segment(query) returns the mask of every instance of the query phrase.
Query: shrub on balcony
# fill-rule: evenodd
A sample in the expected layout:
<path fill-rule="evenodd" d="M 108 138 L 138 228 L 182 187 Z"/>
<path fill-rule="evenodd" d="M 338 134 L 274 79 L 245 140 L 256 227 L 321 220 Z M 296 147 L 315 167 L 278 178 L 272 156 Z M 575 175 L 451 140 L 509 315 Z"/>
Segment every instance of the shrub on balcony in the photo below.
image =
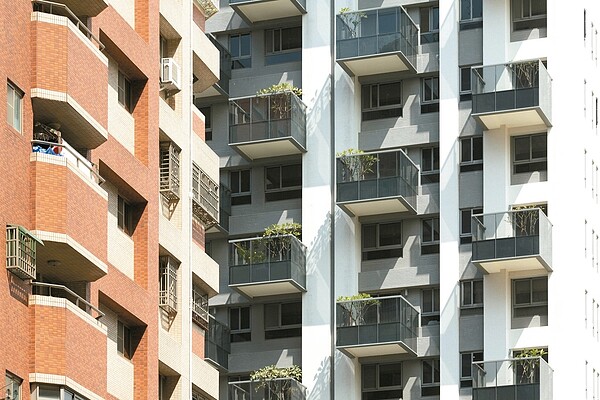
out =
<path fill-rule="evenodd" d="M 302 371 L 300 367 L 295 365 L 288 367 L 279 368 L 274 365 L 269 365 L 255 371 L 250 375 L 250 379 L 259 383 L 255 387 L 256 392 L 262 389 L 268 390 L 274 399 L 283 400 L 293 398 L 295 397 L 290 394 L 294 390 L 298 390 L 298 387 L 293 386 L 292 379 L 301 382 L 302 378 Z"/>

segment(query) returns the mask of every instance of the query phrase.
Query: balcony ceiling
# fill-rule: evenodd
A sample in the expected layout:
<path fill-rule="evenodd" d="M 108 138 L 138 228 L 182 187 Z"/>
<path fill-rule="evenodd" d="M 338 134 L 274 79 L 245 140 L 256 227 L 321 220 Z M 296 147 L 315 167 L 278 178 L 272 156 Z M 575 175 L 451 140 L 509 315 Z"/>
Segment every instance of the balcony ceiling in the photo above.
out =
<path fill-rule="evenodd" d="M 515 110 L 504 112 L 496 112 L 474 115 L 475 118 L 484 126 L 486 130 L 493 130 L 505 126 L 509 128 L 541 125 L 552 126 L 538 106 L 533 108 L 524 110 Z"/>
<path fill-rule="evenodd" d="M 108 7 L 108 2 L 105 0 L 56 0 L 56 2 L 64 4 L 76 15 L 79 17 L 95 17 L 101 12 Z"/>
<path fill-rule="evenodd" d="M 265 296 L 270 296 L 286 294 L 301 293 L 305 291 L 300 286 L 291 280 L 287 281 L 268 282 L 252 284 L 234 285 L 230 285 L 242 294 L 251 298 Z"/>
<path fill-rule="evenodd" d="M 290 137 L 275 139 L 269 139 L 261 141 L 230 144 L 235 150 L 243 156 L 251 160 L 290 155 L 295 155 L 304 153 L 305 151 L 300 144 Z"/>
<path fill-rule="evenodd" d="M 410 64 L 403 58 L 401 52 L 379 55 L 367 56 L 359 58 L 340 60 L 338 61 L 344 70 L 351 76 L 363 76 L 388 73 L 411 70 Z"/>
<path fill-rule="evenodd" d="M 242 17 L 252 23 L 256 22 L 283 18 L 302 15 L 303 13 L 294 3 L 292 0 L 279 0 L 257 1 L 256 0 L 244 3 L 231 5 Z"/>
<path fill-rule="evenodd" d="M 500 260 L 480 261 L 474 261 L 474 264 L 478 266 L 490 274 L 499 272 L 505 270 L 508 272 L 514 272 L 536 270 L 540 270 L 546 272 L 552 272 L 552 269 L 540 255 L 536 256 L 520 257 Z"/>
<path fill-rule="evenodd" d="M 417 355 L 400 341 L 395 343 L 390 343 L 367 345 L 363 345 L 348 347 L 339 347 L 337 348 L 351 357 L 356 358 L 402 354 L 406 354 Z"/>
<path fill-rule="evenodd" d="M 415 213 L 416 211 L 406 203 L 404 199 L 400 197 L 390 198 L 366 200 L 338 204 L 344 209 L 352 215 L 360 217 L 365 216 L 407 212 Z"/>

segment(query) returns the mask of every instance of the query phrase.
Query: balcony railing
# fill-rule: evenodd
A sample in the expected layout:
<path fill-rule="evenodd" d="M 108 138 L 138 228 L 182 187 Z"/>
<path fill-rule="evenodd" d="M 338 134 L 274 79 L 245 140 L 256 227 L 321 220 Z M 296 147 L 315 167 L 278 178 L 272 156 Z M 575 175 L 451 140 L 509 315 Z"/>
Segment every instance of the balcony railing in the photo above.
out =
<path fill-rule="evenodd" d="M 70 289 L 63 285 L 38 282 L 32 282 L 33 295 L 38 295 L 61 298 L 67 299 L 77 307 L 83 310 L 88 314 L 97 319 L 104 317 L 105 314 L 86 300 Z"/>
<path fill-rule="evenodd" d="M 346 211 L 353 215 L 359 216 L 408 211 L 416 214 L 419 179 L 419 169 L 402 150 L 373 153 L 363 153 L 340 156 L 336 159 L 337 173 L 337 203 Z"/>
<path fill-rule="evenodd" d="M 221 323 L 211 316 L 209 316 L 209 325 L 208 334 L 205 341 L 205 360 L 210 362 L 219 369 L 228 370 L 228 358 L 231 351 L 230 340 L 230 331 L 229 327 Z"/>
<path fill-rule="evenodd" d="M 22 279 L 36 279 L 36 248 L 37 244 L 43 245 L 43 242 L 38 239 L 24 228 L 16 225 L 6 225 L 6 268 L 12 273 Z"/>
<path fill-rule="evenodd" d="M 336 16 L 337 46 L 337 60 L 344 69 L 351 75 L 369 75 L 406 70 L 416 71 L 417 64 L 419 29 L 403 7 L 384 8 L 344 13 Z M 374 61 L 373 57 L 387 57 L 389 62 L 384 63 L 380 60 Z"/>
<path fill-rule="evenodd" d="M 266 400 L 270 399 L 275 400 L 306 400 L 306 388 L 293 378 L 280 378 L 263 381 L 238 381 L 229 383 L 229 400 Z"/>
<path fill-rule="evenodd" d="M 512 271 L 535 269 L 544 269 L 552 272 L 552 225 L 542 210 L 538 208 L 531 208 L 497 213 L 473 215 L 472 220 L 472 262 L 483 268 L 489 273 L 499 272 L 502 268 Z"/>
<path fill-rule="evenodd" d="M 420 313 L 403 296 L 389 296 L 385 297 L 370 298 L 337 302 L 336 307 L 337 335 L 336 347 L 351 357 L 359 357 L 403 353 L 417 354 L 417 341 L 419 329 Z"/>
<path fill-rule="evenodd" d="M 192 320 L 202 328 L 207 328 L 209 321 L 209 313 L 208 296 L 197 289 L 195 285 L 192 288 L 192 297 L 193 301 L 192 306 Z"/>
<path fill-rule="evenodd" d="M 236 288 L 251 297 L 265 295 L 304 292 L 306 287 L 305 247 L 293 234 L 267 237 L 237 240 L 230 241 L 231 248 L 230 255 L 229 285 Z"/>
<path fill-rule="evenodd" d="M 544 124 L 551 127 L 551 86 L 552 80 L 541 60 L 535 60 L 486 66 L 472 67 L 472 115 L 476 118 L 488 129 L 495 129 L 503 125 L 514 127 Z"/>
<path fill-rule="evenodd" d="M 162 142 L 160 145 L 160 167 L 159 171 L 160 179 L 160 193 L 170 202 L 177 202 L 180 198 L 180 151 L 173 142 Z"/>
<path fill-rule="evenodd" d="M 215 224 L 219 221 L 219 187 L 216 182 L 211 179 L 197 164 L 193 163 L 192 167 L 192 198 L 193 213 L 207 228 Z"/>
<path fill-rule="evenodd" d="M 177 273 L 178 263 L 171 255 L 159 256 L 159 305 L 163 310 L 169 314 L 173 314 L 177 312 Z"/>
<path fill-rule="evenodd" d="M 542 357 L 525 357 L 494 361 L 474 362 L 472 370 L 473 382 L 473 400 L 553 400 L 553 371 Z"/>
<path fill-rule="evenodd" d="M 243 98 L 230 101 L 229 113 L 230 119 L 230 131 L 229 144 L 243 155 L 251 159 L 296 154 L 306 152 L 306 107 L 298 97 L 291 92 L 282 92 L 272 94 Z"/>

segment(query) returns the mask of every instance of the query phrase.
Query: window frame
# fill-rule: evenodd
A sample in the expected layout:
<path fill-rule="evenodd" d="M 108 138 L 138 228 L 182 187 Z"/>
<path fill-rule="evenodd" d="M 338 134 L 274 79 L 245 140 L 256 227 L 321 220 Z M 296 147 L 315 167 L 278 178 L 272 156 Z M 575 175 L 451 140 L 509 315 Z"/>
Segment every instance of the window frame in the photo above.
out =
<path fill-rule="evenodd" d="M 429 76 L 421 78 L 421 96 L 420 100 L 421 104 L 435 104 L 439 103 L 439 76 Z M 426 89 L 425 85 L 426 81 L 431 81 L 431 83 L 437 82 L 437 84 L 430 86 L 432 87 L 431 94 L 431 99 L 425 99 Z M 434 96 L 435 93 L 438 96 Z M 433 90 L 436 89 L 438 90 Z"/>
<path fill-rule="evenodd" d="M 430 147 L 421 148 L 420 173 L 421 171 L 421 184 L 439 183 L 440 159 L 439 150 L 439 146 L 432 146 Z M 425 156 L 426 152 L 430 152 L 429 157 L 430 161 L 429 165 L 425 165 Z"/>
<path fill-rule="evenodd" d="M 177 292 L 178 270 L 180 264 L 172 255 L 164 255 L 159 257 L 159 306 L 169 313 L 177 313 L 178 294 Z"/>
<path fill-rule="evenodd" d="M 484 360 L 483 354 L 483 350 L 476 350 L 478 351 L 461 352 L 461 365 L 460 369 L 461 373 L 460 378 L 460 388 L 471 388 L 473 381 L 472 370 L 472 366 L 473 362 L 479 362 Z M 465 360 L 465 356 L 467 356 L 469 360 L 469 375 L 464 375 L 465 366 L 464 364 Z"/>
<path fill-rule="evenodd" d="M 237 342 L 244 342 L 252 340 L 251 336 L 252 330 L 252 308 L 249 306 L 238 306 L 234 307 L 230 307 L 228 310 L 228 319 L 230 330 L 230 338 L 232 343 Z M 238 323 L 239 329 L 233 329 L 232 318 L 232 310 L 237 310 L 238 319 Z M 247 310 L 248 316 L 248 327 L 242 327 L 242 310 Z"/>
<path fill-rule="evenodd" d="M 291 164 L 273 165 L 264 167 L 264 184 L 265 202 L 295 199 L 301 198 L 302 192 L 302 163 L 293 163 Z M 292 186 L 283 186 L 284 176 L 283 170 L 288 167 L 299 168 L 300 174 L 300 184 Z M 268 183 L 267 180 L 268 175 L 267 171 L 270 169 L 276 169 L 279 168 L 279 186 L 276 188 L 267 188 Z M 291 198 L 280 194 L 289 192 L 300 192 L 298 193 L 292 193 Z"/>
<path fill-rule="evenodd" d="M 483 135 L 474 135 L 460 138 L 460 172 L 478 171 L 483 169 Z M 469 143 L 469 159 L 466 160 L 463 158 L 464 154 L 464 149 L 465 143 Z M 480 146 L 479 151 L 481 158 L 475 158 L 476 152 L 476 147 Z"/>
<path fill-rule="evenodd" d="M 212 123 L 212 106 L 204 106 L 206 107 L 201 107 L 197 109 L 205 116 L 205 122 L 204 126 L 205 134 L 205 142 L 208 141 L 212 141 L 213 139 L 212 132 L 213 134 Z"/>
<path fill-rule="evenodd" d="M 232 206 L 241 205 L 251 204 L 252 190 L 252 170 L 248 168 L 249 169 L 245 169 L 233 170 L 229 171 L 229 186 L 231 189 Z M 243 186 L 244 174 L 247 174 L 248 178 L 248 191 L 241 191 Z M 233 184 L 234 180 L 237 180 L 237 185 L 240 190 L 239 192 L 234 192 L 234 186 Z M 234 179 L 234 174 L 237 174 L 237 179 Z"/>
<path fill-rule="evenodd" d="M 13 128 L 20 133 L 23 133 L 23 102 L 24 92 L 22 91 L 15 85 L 11 81 L 7 81 L 7 124 Z M 12 104 L 10 99 L 12 98 Z"/>
<path fill-rule="evenodd" d="M 283 315 L 284 317 L 283 309 L 284 305 L 299 304 L 302 311 L 302 302 L 302 300 L 298 301 L 287 301 L 272 303 L 264 303 L 264 324 L 265 340 L 269 340 L 282 338 L 301 337 L 302 319 L 302 312 L 300 314 L 300 322 L 295 324 L 283 324 Z M 274 326 L 267 326 L 267 306 L 273 307 L 273 306 L 277 307 L 277 315 L 278 323 Z M 281 332 L 283 336 L 276 335 Z M 272 334 L 268 334 L 269 331 Z"/>
<path fill-rule="evenodd" d="M 361 87 L 361 120 L 364 122 L 382 119 L 395 118 L 403 117 L 403 108 L 404 104 L 403 89 L 403 80 L 398 81 L 374 83 L 372 84 L 363 84 Z M 390 105 L 381 106 L 381 93 L 380 86 L 392 85 L 395 84 L 399 84 L 400 102 Z M 373 105 L 374 96 L 372 91 L 375 87 L 377 92 L 376 97 L 377 105 Z M 369 103 L 368 107 L 365 106 L 365 100 L 368 99 Z M 395 115 L 390 111 L 399 110 Z M 368 91 L 370 95 L 366 96 L 365 91 Z M 387 111 L 390 114 L 386 114 Z"/>
<path fill-rule="evenodd" d="M 419 10 L 419 18 L 420 41 L 423 46 L 423 44 L 438 43 L 439 41 L 439 28 L 440 24 L 439 17 L 439 6 L 430 6 L 428 7 L 421 7 Z M 427 25 L 425 26 L 423 19 L 425 13 L 427 13 Z M 438 26 L 435 28 L 431 30 L 432 26 Z M 435 16 L 437 12 L 437 21 Z"/>
<path fill-rule="evenodd" d="M 252 68 L 252 36 L 251 32 L 247 32 L 243 33 L 238 33 L 229 35 L 228 40 L 229 47 L 228 50 L 231 56 L 231 70 L 238 69 Z M 249 37 L 249 54 L 242 54 L 242 37 Z M 234 56 L 232 49 L 232 39 L 236 39 L 239 40 L 238 46 L 239 50 L 239 54 Z"/>
<path fill-rule="evenodd" d="M 117 320 L 117 353 L 128 360 L 132 360 L 132 347 L 131 328 L 124 323 L 120 320 Z"/>
<path fill-rule="evenodd" d="M 399 258 L 403 257 L 403 227 L 402 221 L 392 221 L 388 222 L 385 222 L 362 224 L 361 229 L 361 247 L 362 261 L 368 261 L 393 258 Z M 381 237 L 380 234 L 381 225 L 399 225 L 400 231 L 400 243 L 391 245 L 381 245 L 380 242 Z M 380 252 L 388 250 L 396 250 L 400 248 L 400 255 L 396 257 L 378 257 L 372 258 L 366 257 L 366 253 L 373 252 Z M 375 247 L 365 247 L 365 229 L 373 226 L 375 227 Z"/>
<path fill-rule="evenodd" d="M 132 82 L 129 77 L 119 69 L 118 72 L 117 98 L 118 102 L 125 110 L 131 114 L 133 110 Z"/>
<path fill-rule="evenodd" d="M 5 371 L 5 383 L 2 388 L 3 393 L 7 394 L 7 399 L 14 400 L 21 400 L 22 396 L 22 387 L 23 379 L 12 373 L 8 371 Z M 10 391 L 12 397 L 8 397 L 9 391 Z M 18 396 L 14 397 L 15 390 Z"/>
<path fill-rule="evenodd" d="M 403 382 L 404 377 L 403 368 L 403 361 L 398 361 L 396 362 L 386 362 L 371 364 L 365 364 L 361 365 L 361 394 L 368 393 L 384 392 L 393 391 L 402 391 L 404 387 Z M 401 385 L 381 386 L 381 376 L 380 367 L 382 366 L 396 366 L 400 374 Z M 366 370 L 374 367 L 375 373 L 375 387 L 365 387 L 366 380 L 365 378 Z"/>
<path fill-rule="evenodd" d="M 528 318 L 536 316 L 548 316 L 548 289 L 547 285 L 548 281 L 548 276 L 536 276 L 538 277 L 533 277 L 516 279 L 512 279 L 511 284 L 512 295 L 511 296 L 512 301 L 511 308 L 511 313 L 512 319 Z M 533 301 L 533 280 L 546 280 L 546 301 Z M 526 303 L 517 303 L 516 296 L 516 284 L 519 282 L 524 282 L 529 280 L 529 295 L 530 301 Z M 539 314 L 531 314 L 523 316 L 515 316 L 515 309 L 539 308 L 541 307 L 545 307 L 546 311 L 545 315 Z"/>
<path fill-rule="evenodd" d="M 524 0 L 510 0 L 510 14 L 511 32 L 513 33 L 517 32 L 530 31 L 537 29 L 547 29 L 547 14 L 548 16 L 547 1 L 545 0 L 529 0 L 529 9 L 528 16 L 525 16 L 523 5 L 524 5 Z M 544 3 L 546 10 L 545 14 L 532 15 L 532 6 L 534 1 L 540 1 L 540 3 Z M 525 25 L 524 23 L 530 23 L 533 21 L 540 21 L 545 20 L 544 26 L 533 26 Z M 519 15 L 515 15 L 515 11 L 517 7 L 516 2 L 519 2 L 521 6 Z M 516 28 L 515 25 L 520 23 L 524 24 L 524 27 Z"/>
<path fill-rule="evenodd" d="M 461 295 L 460 299 L 461 305 L 460 304 L 461 309 L 474 308 L 480 308 L 484 307 L 484 292 L 483 279 L 472 279 L 470 280 L 465 280 L 461 281 Z M 481 302 L 476 304 L 475 299 L 475 284 L 481 285 Z M 470 304 L 465 303 L 465 286 L 470 286 Z"/>
<path fill-rule="evenodd" d="M 422 397 L 439 395 L 440 379 L 440 358 L 428 358 L 422 360 L 421 367 L 421 395 Z M 431 366 L 432 374 L 432 378 L 431 382 L 426 382 L 424 374 L 425 370 L 425 364 L 429 364 Z M 423 390 L 428 388 L 437 388 L 437 390 L 428 390 L 426 395 Z"/>
<path fill-rule="evenodd" d="M 460 7 L 460 30 L 465 30 L 479 28 L 483 26 L 483 0 L 461 0 Z M 473 2 L 478 2 L 481 4 L 479 5 L 481 12 L 481 16 L 473 17 Z M 463 2 L 467 3 L 467 1 L 470 5 L 469 9 L 471 14 L 468 18 L 463 15 Z"/>
<path fill-rule="evenodd" d="M 470 208 L 460 209 L 461 214 L 460 235 L 460 244 L 467 244 L 472 243 L 472 219 L 473 215 L 483 214 L 483 207 L 474 207 Z M 464 230 L 463 221 L 466 213 L 469 213 L 469 225 L 468 223 L 469 228 L 468 232 Z"/>
<path fill-rule="evenodd" d="M 440 234 L 440 221 L 439 216 L 432 216 L 434 217 L 421 218 L 421 230 L 420 234 L 421 242 L 421 255 L 435 254 L 439 254 Z M 425 240 L 424 231 L 425 233 L 424 225 L 426 221 L 431 221 L 432 233 L 432 240 Z"/>
<path fill-rule="evenodd" d="M 133 236 L 134 231 L 133 216 L 133 207 L 125 198 L 118 194 L 117 209 L 117 227 L 124 233 L 129 237 Z"/>
<path fill-rule="evenodd" d="M 284 63 L 301 61 L 302 49 L 302 26 L 291 26 L 289 27 L 283 27 L 267 29 L 264 30 L 265 52 L 265 65 L 272 65 Z M 298 47 L 282 50 L 284 39 L 284 31 L 296 30 L 294 29 L 300 29 L 300 46 Z M 299 56 L 295 56 L 291 59 L 279 59 L 278 56 L 292 55 L 296 54 Z M 279 50 L 275 50 L 276 44 L 276 32 L 279 31 Z M 269 35 L 271 35 L 271 40 L 269 43 Z"/>
<path fill-rule="evenodd" d="M 428 326 L 432 322 L 436 321 L 439 323 L 435 326 L 439 326 L 440 316 L 440 291 L 439 287 L 430 287 L 421 289 L 421 327 Z M 431 306 L 431 310 L 425 310 L 425 298 L 430 297 Z"/>
<path fill-rule="evenodd" d="M 547 131 L 543 133 L 537 133 L 524 135 L 512 136 L 511 139 L 511 173 L 513 176 L 518 175 L 531 174 L 535 172 L 541 173 L 546 172 L 547 174 L 548 166 L 547 167 L 548 160 Z M 538 157 L 534 158 L 532 154 L 533 150 L 532 139 L 535 137 L 540 137 L 545 135 L 546 139 L 546 150 L 545 148 L 546 156 L 544 157 Z M 528 148 L 529 152 L 529 158 L 526 160 L 516 160 L 516 153 L 517 147 L 516 140 L 525 138 L 529 138 L 529 144 Z M 546 169 L 538 169 L 534 171 L 522 172 L 516 172 L 515 168 L 516 166 L 525 165 L 535 164 L 538 163 L 546 163 Z"/>

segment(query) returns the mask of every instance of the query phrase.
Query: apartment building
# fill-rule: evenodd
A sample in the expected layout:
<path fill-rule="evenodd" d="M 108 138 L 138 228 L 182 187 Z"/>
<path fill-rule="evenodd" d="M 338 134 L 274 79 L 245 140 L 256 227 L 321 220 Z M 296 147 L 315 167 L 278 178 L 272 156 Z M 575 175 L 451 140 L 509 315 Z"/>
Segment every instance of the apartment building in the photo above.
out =
<path fill-rule="evenodd" d="M 286 398 L 339 399 L 600 399 L 598 256 L 598 157 L 598 5 L 592 1 L 566 3 L 550 0 L 451 0 L 447 1 L 369 0 L 324 2 L 317 0 L 222 0 L 218 14 L 207 22 L 207 30 L 222 49 L 222 81 L 194 100 L 210 121 L 209 145 L 220 156 L 221 222 L 208 233 L 207 249 L 221 267 L 219 294 L 210 300 L 211 312 L 222 327 L 219 346 L 220 397 L 232 399 L 270 398 L 259 383 L 249 381 L 251 373 L 267 365 L 303 367 L 302 387 L 270 386 Z M 282 253 L 272 251 L 280 239 L 263 235 L 267 226 L 291 222 L 302 223 L 301 240 Z M 288 92 L 257 96 L 258 91 L 283 82 L 302 89 L 301 99 Z"/>
<path fill-rule="evenodd" d="M 0 247 L 6 258 L 6 271 L 0 279 L 1 332 L 0 369 L 6 375 L 0 397 L 11 400 L 44 399 L 218 399 L 218 372 L 205 358 L 211 326 L 208 314 L 208 299 L 218 293 L 219 267 L 205 252 L 205 231 L 219 221 L 218 156 L 205 144 L 205 117 L 192 103 L 193 94 L 202 92 L 219 80 L 219 51 L 204 33 L 205 21 L 219 10 L 212 1 L 140 0 L 32 0 L 3 2 L 0 8 L 4 36 L 0 48 L 0 74 L 6 82 L 6 101 L 0 141 L 2 145 L 0 208 L 0 221 L 7 234 Z"/>

